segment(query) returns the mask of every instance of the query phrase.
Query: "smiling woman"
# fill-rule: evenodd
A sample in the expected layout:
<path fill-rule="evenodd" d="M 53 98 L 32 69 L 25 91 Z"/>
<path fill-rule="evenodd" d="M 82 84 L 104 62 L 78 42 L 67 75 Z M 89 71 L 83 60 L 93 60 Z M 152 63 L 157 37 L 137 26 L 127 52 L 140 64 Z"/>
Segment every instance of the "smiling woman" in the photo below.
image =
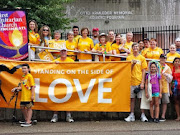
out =
<path fill-rule="evenodd" d="M 87 28 L 82 28 L 81 31 L 82 37 L 80 37 L 77 41 L 77 47 L 78 51 L 87 52 L 91 52 L 92 48 L 93 50 L 94 44 L 92 39 L 88 37 L 89 31 L 89 29 Z M 92 56 L 89 54 L 84 54 L 80 53 L 79 55 L 78 53 L 78 57 L 79 61 L 84 62 L 91 62 L 92 60 Z"/>

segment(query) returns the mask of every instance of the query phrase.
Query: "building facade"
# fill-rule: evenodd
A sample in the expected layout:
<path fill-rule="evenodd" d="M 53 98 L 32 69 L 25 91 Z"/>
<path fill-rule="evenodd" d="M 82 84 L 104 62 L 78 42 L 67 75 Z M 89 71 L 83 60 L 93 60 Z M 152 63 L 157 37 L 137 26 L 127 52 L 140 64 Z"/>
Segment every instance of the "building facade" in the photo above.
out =
<path fill-rule="evenodd" d="M 97 27 L 102 30 L 116 29 L 125 28 L 135 28 L 151 26 L 161 26 L 178 25 L 180 21 L 180 0 L 75 0 L 74 2 L 68 5 L 66 5 L 66 13 L 67 17 L 73 18 L 77 18 L 77 22 L 70 25 L 77 25 L 81 28 L 83 27 L 87 27 L 91 29 L 94 27 Z"/>

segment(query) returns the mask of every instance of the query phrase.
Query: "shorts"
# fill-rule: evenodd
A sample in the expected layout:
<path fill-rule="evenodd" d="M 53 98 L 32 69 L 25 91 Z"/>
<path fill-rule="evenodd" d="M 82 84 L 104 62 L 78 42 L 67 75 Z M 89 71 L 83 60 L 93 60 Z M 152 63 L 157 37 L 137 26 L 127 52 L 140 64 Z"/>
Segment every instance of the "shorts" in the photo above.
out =
<path fill-rule="evenodd" d="M 31 108 L 34 104 L 34 102 L 32 101 L 28 102 L 20 102 L 20 107 L 22 107 Z"/>
<path fill-rule="evenodd" d="M 137 98 L 142 98 L 142 90 L 136 94 L 134 93 L 134 89 L 138 88 L 140 86 L 138 85 L 136 86 L 131 86 L 131 98 L 135 98 L 137 94 Z"/>
<path fill-rule="evenodd" d="M 159 97 L 160 93 L 158 92 L 154 93 L 152 93 L 152 97 Z"/>
<path fill-rule="evenodd" d="M 167 93 L 162 93 L 162 103 L 165 104 L 166 104 L 170 103 L 169 96 L 169 94 Z"/>
<path fill-rule="evenodd" d="M 180 97 L 180 90 L 176 89 L 172 89 L 173 95 L 178 97 L 179 95 Z"/>
<path fill-rule="evenodd" d="M 92 62 L 92 60 L 90 59 L 85 60 L 81 59 L 79 59 L 79 62 Z"/>

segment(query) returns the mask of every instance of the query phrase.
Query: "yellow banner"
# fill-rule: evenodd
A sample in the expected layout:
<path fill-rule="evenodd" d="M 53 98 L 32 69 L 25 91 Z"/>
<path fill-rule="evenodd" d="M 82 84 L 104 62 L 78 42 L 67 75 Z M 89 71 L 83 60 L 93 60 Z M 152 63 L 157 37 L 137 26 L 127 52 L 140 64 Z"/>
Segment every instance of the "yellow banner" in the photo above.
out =
<path fill-rule="evenodd" d="M 35 91 L 35 99 L 36 101 L 33 109 L 40 110 L 67 111 L 89 111 L 122 112 L 130 112 L 130 96 L 131 66 L 131 62 L 110 62 L 102 63 L 104 62 L 92 63 L 62 63 L 58 64 L 52 63 L 32 62 L 17 61 L 6 61 L 0 60 L 0 78 L 1 82 L 0 89 L 0 107 L 13 108 L 15 102 L 15 98 L 8 104 L 12 95 L 11 89 L 17 86 L 23 73 L 20 67 L 21 64 L 28 63 L 31 69 L 31 73 L 33 76 L 36 84 Z M 17 107 L 19 108 L 20 100 L 20 96 L 21 92 L 19 92 Z"/>

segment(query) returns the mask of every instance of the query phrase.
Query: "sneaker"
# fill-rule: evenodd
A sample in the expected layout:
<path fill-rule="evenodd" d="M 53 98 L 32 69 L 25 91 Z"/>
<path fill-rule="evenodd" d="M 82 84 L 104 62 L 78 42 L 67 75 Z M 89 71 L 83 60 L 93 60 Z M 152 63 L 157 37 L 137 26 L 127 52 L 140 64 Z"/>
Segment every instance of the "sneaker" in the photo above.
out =
<path fill-rule="evenodd" d="M 131 122 L 135 121 L 135 116 L 133 115 L 129 115 L 128 117 L 124 119 L 126 122 Z"/>
<path fill-rule="evenodd" d="M 155 119 L 154 118 L 150 118 L 149 121 L 150 122 L 154 122 Z"/>
<path fill-rule="evenodd" d="M 25 123 L 20 125 L 22 126 L 20 127 L 28 127 L 33 125 L 30 123 Z"/>
<path fill-rule="evenodd" d="M 148 122 L 148 120 L 146 116 L 144 115 L 141 116 L 141 121 L 144 122 Z"/>
<path fill-rule="evenodd" d="M 32 124 L 35 125 L 37 124 L 37 120 L 32 120 Z"/>
<path fill-rule="evenodd" d="M 167 120 L 164 118 L 159 119 L 160 122 L 165 122 Z"/>
<path fill-rule="evenodd" d="M 66 120 L 67 122 L 71 123 L 75 122 L 74 121 L 72 117 L 68 117 L 67 115 Z"/>
<path fill-rule="evenodd" d="M 159 123 L 159 119 L 154 119 L 155 124 L 156 123 Z"/>
<path fill-rule="evenodd" d="M 18 122 L 20 123 L 18 124 L 25 124 L 27 122 L 23 120 Z"/>
<path fill-rule="evenodd" d="M 52 117 L 51 121 L 52 123 L 56 123 L 58 120 L 58 115 L 57 117 L 56 115 Z"/>

